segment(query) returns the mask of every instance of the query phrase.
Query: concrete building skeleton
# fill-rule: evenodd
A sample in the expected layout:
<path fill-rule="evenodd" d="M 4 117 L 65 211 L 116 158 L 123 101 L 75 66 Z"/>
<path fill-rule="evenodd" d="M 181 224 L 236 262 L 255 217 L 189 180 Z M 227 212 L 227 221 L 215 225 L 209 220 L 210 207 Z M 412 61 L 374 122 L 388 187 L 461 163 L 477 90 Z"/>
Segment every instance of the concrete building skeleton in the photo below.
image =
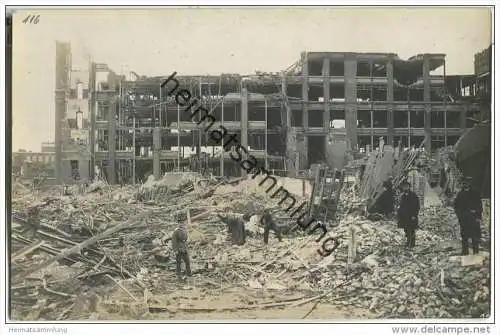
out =
<path fill-rule="evenodd" d="M 378 146 L 381 138 L 388 145 L 423 146 L 430 151 L 454 143 L 471 126 L 466 120 L 482 117 L 484 106 L 476 100 L 462 97 L 475 94 L 474 82 L 460 80 L 463 76 L 446 76 L 445 54 L 423 54 L 404 60 L 391 53 L 303 52 L 299 60 L 285 71 L 250 75 L 224 74 L 217 76 L 176 76 L 182 88 L 187 89 L 228 130 L 238 134 L 239 142 L 268 170 L 278 175 L 297 176 L 312 164 L 322 162 L 334 166 L 343 166 L 347 155 Z M 56 58 L 56 140 L 56 174 L 59 182 L 71 182 L 76 168 L 80 179 L 89 179 L 99 174 L 111 183 L 130 183 L 144 179 L 151 173 L 158 179 L 164 172 L 203 169 L 217 175 L 236 176 L 244 173 L 240 167 L 220 145 L 215 145 L 202 126 L 192 122 L 189 113 L 183 113 L 174 96 L 167 96 L 167 89 L 160 89 L 161 84 L 171 73 L 155 77 L 140 76 L 132 72 L 131 77 L 119 76 L 103 64 L 90 63 L 87 81 L 73 78 L 71 67 L 71 52 L 69 44 L 58 42 Z M 83 112 L 82 122 L 71 121 L 77 112 Z M 84 131 L 89 135 L 84 141 L 74 139 Z M 432 72 L 440 67 L 444 70 L 437 76 Z"/>

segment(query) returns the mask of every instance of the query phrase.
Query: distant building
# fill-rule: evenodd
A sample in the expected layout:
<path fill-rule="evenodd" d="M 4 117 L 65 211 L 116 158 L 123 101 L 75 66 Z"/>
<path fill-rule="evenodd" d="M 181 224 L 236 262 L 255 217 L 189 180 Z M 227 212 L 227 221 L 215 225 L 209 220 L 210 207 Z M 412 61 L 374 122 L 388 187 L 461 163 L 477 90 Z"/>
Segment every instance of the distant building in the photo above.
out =
<path fill-rule="evenodd" d="M 294 176 L 308 169 L 315 163 L 326 162 L 333 167 L 347 155 L 384 144 L 421 147 L 429 152 L 455 144 L 461 135 L 474 126 L 483 110 L 483 100 L 477 98 L 481 81 L 477 75 L 446 76 L 446 54 L 424 53 L 403 60 L 393 53 L 303 52 L 293 67 L 281 72 L 246 75 L 232 74 L 188 76 L 178 75 L 166 82 L 171 73 L 160 73 L 156 76 L 146 77 L 131 73 L 128 78 L 116 74 L 105 64 L 91 63 L 87 72 L 72 70 L 70 45 L 58 42 L 56 56 L 56 164 L 59 182 L 69 182 L 78 171 L 79 179 L 92 179 L 98 170 L 110 184 L 143 180 L 151 173 L 157 178 L 167 172 L 190 169 L 192 165 L 188 156 L 209 153 L 206 165 L 211 174 L 225 176 L 238 176 L 245 173 L 229 152 L 222 153 L 222 142 L 214 140 L 204 126 L 193 123 L 193 116 L 183 110 L 169 91 L 178 87 L 190 92 L 190 111 L 210 110 L 213 118 L 238 140 L 228 146 L 238 145 L 254 157 L 259 166 Z M 478 70 L 488 67 L 476 65 Z"/>
<path fill-rule="evenodd" d="M 35 177 L 41 174 L 43 174 L 48 177 L 55 177 L 54 165 L 55 166 L 55 152 L 31 152 L 21 151 L 12 153 L 12 173 L 18 176 L 29 178 Z"/>
<path fill-rule="evenodd" d="M 41 152 L 44 153 L 55 153 L 55 146 L 54 142 L 43 142 L 41 146 Z"/>

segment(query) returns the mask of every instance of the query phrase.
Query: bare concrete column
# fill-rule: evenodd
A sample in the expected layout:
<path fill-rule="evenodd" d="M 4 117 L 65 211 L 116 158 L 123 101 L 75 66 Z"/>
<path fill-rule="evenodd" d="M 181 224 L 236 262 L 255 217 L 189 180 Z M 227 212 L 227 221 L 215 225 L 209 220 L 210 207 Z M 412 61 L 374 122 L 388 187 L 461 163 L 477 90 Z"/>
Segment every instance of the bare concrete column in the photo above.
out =
<path fill-rule="evenodd" d="M 282 93 L 284 104 L 284 113 L 281 114 L 284 115 L 285 127 L 286 144 L 285 153 L 286 158 L 285 161 L 286 168 L 289 176 L 295 176 L 298 166 L 296 169 L 296 141 L 294 132 L 292 132 L 292 125 L 291 121 L 292 117 L 292 110 L 288 102 L 287 93 L 287 89 L 286 74 L 282 71 L 282 84 Z"/>
<path fill-rule="evenodd" d="M 160 151 L 162 146 L 161 141 L 161 128 L 157 127 L 156 126 L 153 130 L 153 174 L 155 179 L 157 180 L 161 178 L 160 159 Z M 180 148 L 177 149 L 180 151 Z"/>
<path fill-rule="evenodd" d="M 393 105 L 394 99 L 394 83 L 393 66 L 392 59 L 389 59 L 386 64 L 387 89 L 387 103 L 388 107 L 387 114 L 387 123 L 388 125 L 387 130 L 387 134 L 388 144 L 393 146 L 395 145 L 394 140 L 394 103 Z"/>
<path fill-rule="evenodd" d="M 246 87 L 243 87 L 241 91 L 241 146 L 245 148 L 246 150 L 248 147 L 248 91 Z M 246 171 L 243 169 L 241 169 L 243 177 L 244 176 L 246 176 Z"/>
<path fill-rule="evenodd" d="M 308 68 L 308 60 L 307 53 L 303 52 L 301 56 L 302 60 L 302 91 L 303 113 L 303 126 L 305 132 L 306 130 L 307 133 L 308 127 L 308 98 L 309 84 L 308 79 L 309 75 Z"/>
<path fill-rule="evenodd" d="M 357 83 L 356 77 L 357 71 L 357 60 L 355 54 L 346 54 L 344 61 L 344 74 L 345 96 L 345 119 L 348 148 L 351 150 L 357 150 Z"/>
<path fill-rule="evenodd" d="M 323 124 L 326 131 L 328 131 L 330 127 L 330 58 L 324 58 L 323 63 L 323 67 L 322 71 L 323 77 L 323 89 L 324 105 Z"/>
<path fill-rule="evenodd" d="M 460 113 L 460 123 L 461 133 L 463 134 L 467 129 L 467 106 L 461 106 Z"/>
<path fill-rule="evenodd" d="M 57 89 L 55 96 L 55 171 L 57 183 L 61 184 L 63 180 L 62 175 L 62 133 L 61 120 L 66 112 L 66 106 L 65 95 L 66 95 L 65 91 L 61 89 Z"/>
<path fill-rule="evenodd" d="M 108 175 L 108 184 L 116 184 L 116 173 L 115 169 L 116 163 L 116 120 L 115 116 L 116 110 L 116 103 L 112 102 L 110 108 L 108 115 Z"/>
<path fill-rule="evenodd" d="M 425 147 L 426 151 L 430 152 L 431 148 L 431 108 L 430 75 L 430 62 L 429 55 L 424 55 L 423 62 L 423 73 L 424 95 L 424 101 L 425 113 L 424 117 L 425 121 L 424 125 L 425 139 Z"/>
<path fill-rule="evenodd" d="M 328 157 L 329 138 L 328 134 L 330 130 L 330 58 L 324 58 L 322 71 L 323 77 L 323 92 L 324 102 L 323 125 L 324 129 L 326 132 L 326 136 L 324 136 L 324 157 Z"/>

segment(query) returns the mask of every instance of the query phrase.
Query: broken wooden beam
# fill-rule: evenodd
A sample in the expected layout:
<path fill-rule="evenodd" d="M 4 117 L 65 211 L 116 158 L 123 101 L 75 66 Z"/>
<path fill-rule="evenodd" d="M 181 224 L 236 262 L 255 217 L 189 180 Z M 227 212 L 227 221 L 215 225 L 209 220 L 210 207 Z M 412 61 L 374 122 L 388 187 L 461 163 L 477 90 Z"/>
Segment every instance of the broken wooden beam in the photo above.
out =
<path fill-rule="evenodd" d="M 96 243 L 102 239 L 111 235 L 136 223 L 136 221 L 150 215 L 155 211 L 149 210 L 132 217 L 128 220 L 122 223 L 116 225 L 108 229 L 102 233 L 98 235 L 92 237 L 78 244 L 71 248 L 67 249 L 59 254 L 51 258 L 39 265 L 29 270 L 22 274 L 23 276 L 27 276 L 40 270 L 45 268 L 50 265 L 73 254 L 79 254 L 81 250 L 92 245 Z"/>
<path fill-rule="evenodd" d="M 39 242 L 31 244 L 30 246 L 24 248 L 17 253 L 12 256 L 11 260 L 14 262 L 33 252 L 39 248 L 39 247 L 43 246 L 44 242 L 43 241 L 39 241 Z"/>

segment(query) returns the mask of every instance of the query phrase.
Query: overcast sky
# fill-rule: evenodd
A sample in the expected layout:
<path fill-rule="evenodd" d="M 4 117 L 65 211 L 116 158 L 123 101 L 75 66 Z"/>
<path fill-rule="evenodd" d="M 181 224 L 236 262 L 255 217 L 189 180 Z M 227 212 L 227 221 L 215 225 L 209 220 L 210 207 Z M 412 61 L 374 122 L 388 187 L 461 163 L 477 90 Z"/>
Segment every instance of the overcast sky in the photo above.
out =
<path fill-rule="evenodd" d="M 473 55 L 491 44 L 491 19 L 489 10 L 464 8 L 392 9 L 387 8 L 367 9 L 316 8 L 312 9 L 241 9 L 181 9 L 62 11 L 41 11 L 28 13 L 40 15 L 39 24 L 22 24 L 27 12 L 16 12 L 14 19 L 13 58 L 13 150 L 24 149 L 39 151 L 41 142 L 54 139 L 55 40 L 71 42 L 75 67 L 84 66 L 90 56 L 94 61 L 106 63 L 118 73 L 132 70 L 143 75 L 165 75 L 175 71 L 181 74 L 252 73 L 256 70 L 277 72 L 284 69 L 299 59 L 301 51 L 394 52 L 404 59 L 419 53 L 447 53 L 446 74 L 473 74 Z"/>

